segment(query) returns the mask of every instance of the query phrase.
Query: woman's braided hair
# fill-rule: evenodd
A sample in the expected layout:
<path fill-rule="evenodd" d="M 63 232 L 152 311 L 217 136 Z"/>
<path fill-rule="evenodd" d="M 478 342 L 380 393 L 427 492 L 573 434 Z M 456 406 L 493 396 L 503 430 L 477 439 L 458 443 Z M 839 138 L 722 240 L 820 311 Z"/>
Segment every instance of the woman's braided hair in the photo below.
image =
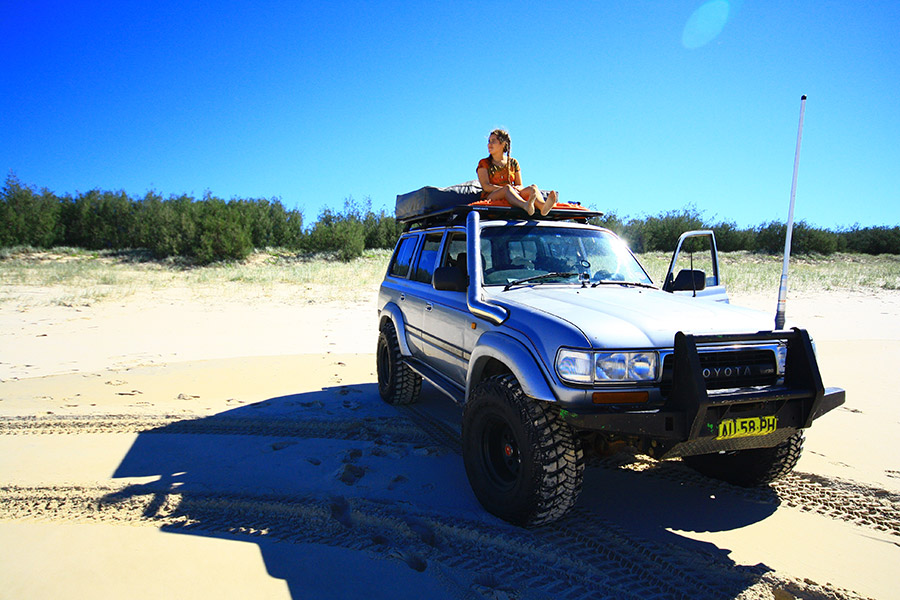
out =
<path fill-rule="evenodd" d="M 504 144 L 507 157 L 507 163 L 506 167 L 507 171 L 507 181 L 511 181 L 511 160 L 510 156 L 511 146 L 511 139 L 508 131 L 501 129 L 494 129 L 490 135 L 494 136 Z"/>

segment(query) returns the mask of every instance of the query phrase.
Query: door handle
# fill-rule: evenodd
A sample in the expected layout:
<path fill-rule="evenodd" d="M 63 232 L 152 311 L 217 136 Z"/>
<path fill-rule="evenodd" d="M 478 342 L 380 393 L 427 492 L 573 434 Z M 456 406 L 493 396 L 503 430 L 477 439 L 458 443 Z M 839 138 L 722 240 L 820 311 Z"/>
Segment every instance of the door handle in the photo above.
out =
<path fill-rule="evenodd" d="M 433 309 L 433 304 L 429 302 L 425 304 L 425 310 L 428 311 L 432 311 Z"/>
<path fill-rule="evenodd" d="M 399 296 L 399 300 L 402 301 L 406 300 L 405 299 L 405 294 L 403 293 L 402 292 Z"/>

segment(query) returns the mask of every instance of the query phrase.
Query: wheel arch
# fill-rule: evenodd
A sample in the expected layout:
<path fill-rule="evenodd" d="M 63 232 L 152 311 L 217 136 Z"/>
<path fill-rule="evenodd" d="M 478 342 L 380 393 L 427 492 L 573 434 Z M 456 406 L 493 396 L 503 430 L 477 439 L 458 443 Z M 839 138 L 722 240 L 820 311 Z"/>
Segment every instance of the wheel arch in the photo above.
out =
<path fill-rule="evenodd" d="M 553 402 L 557 401 L 557 397 L 548 383 L 543 370 L 531 352 L 519 341 L 509 336 L 496 332 L 488 332 L 481 336 L 469 362 L 466 385 L 466 398 L 476 385 L 485 379 L 499 374 L 510 373 L 515 377 L 525 394 L 534 399 Z"/>
<path fill-rule="evenodd" d="M 379 324 L 379 331 L 388 322 L 392 323 L 397 334 L 397 338 L 402 356 L 411 356 L 411 352 L 408 344 L 404 318 L 401 310 L 397 304 L 390 302 L 381 309 Z"/>

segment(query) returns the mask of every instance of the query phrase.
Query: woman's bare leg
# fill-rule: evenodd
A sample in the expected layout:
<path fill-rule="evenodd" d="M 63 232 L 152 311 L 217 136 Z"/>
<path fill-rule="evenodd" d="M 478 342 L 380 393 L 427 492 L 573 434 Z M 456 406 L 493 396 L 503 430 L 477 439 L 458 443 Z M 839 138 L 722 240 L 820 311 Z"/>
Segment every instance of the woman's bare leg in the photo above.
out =
<path fill-rule="evenodd" d="M 506 199 L 511 206 L 523 209 L 529 215 L 533 215 L 535 210 L 534 202 L 529 199 L 524 199 L 513 186 L 507 185 L 495 190 L 488 195 L 486 199 L 490 200 L 502 198 Z"/>
<path fill-rule="evenodd" d="M 526 199 L 512 186 L 506 186 L 506 197 L 511 206 L 515 206 L 523 209 L 530 216 L 534 214 L 535 210 L 535 203 L 533 197 Z"/>
<path fill-rule="evenodd" d="M 548 193 L 546 200 L 540 190 L 536 185 L 532 185 L 527 188 L 522 188 L 522 195 L 534 201 L 535 207 L 540 210 L 541 215 L 546 216 L 556 203 L 558 199 L 558 194 L 555 190 Z"/>
<path fill-rule="evenodd" d="M 558 199 L 558 195 L 557 191 L 553 190 L 548 194 L 547 198 L 543 204 L 539 206 L 542 215 L 546 216 L 553 207 L 557 203 Z"/>
<path fill-rule="evenodd" d="M 537 185 L 532 185 L 527 188 L 530 192 L 532 200 L 533 199 L 535 207 L 538 208 L 544 204 L 545 200 L 540 190 Z"/>
<path fill-rule="evenodd" d="M 527 187 L 519 189 L 518 191 L 522 198 L 531 204 L 533 210 L 539 207 L 543 204 L 544 199 L 536 185 L 532 185 Z M 528 214 L 533 214 L 533 211 Z"/>

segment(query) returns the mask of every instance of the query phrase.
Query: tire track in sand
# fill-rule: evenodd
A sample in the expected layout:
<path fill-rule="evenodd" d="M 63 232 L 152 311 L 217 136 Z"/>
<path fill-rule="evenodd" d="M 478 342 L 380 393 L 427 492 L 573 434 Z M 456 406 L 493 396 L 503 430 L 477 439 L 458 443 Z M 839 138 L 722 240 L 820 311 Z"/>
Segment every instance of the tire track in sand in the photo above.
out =
<path fill-rule="evenodd" d="M 422 443 L 431 439 L 422 429 L 404 417 L 365 417 L 348 419 L 286 420 L 271 418 L 240 418 L 214 415 L 209 417 L 187 418 L 182 415 L 82 415 L 72 416 L 10 417 L 0 418 L 0 435 L 51 435 L 135 433 L 148 434 L 185 434 L 240 435 L 283 437 L 341 439 L 357 441 L 386 440 L 396 443 Z"/>
<path fill-rule="evenodd" d="M 784 578 L 762 567 L 738 566 L 725 558 L 631 537 L 612 525 L 580 511 L 556 526 L 525 531 L 493 520 L 484 521 L 439 515 L 411 505 L 399 505 L 359 498 L 253 496 L 210 493 L 181 493 L 146 485 L 117 488 L 108 486 L 0 487 L 0 520 L 26 519 L 116 523 L 153 526 L 165 531 L 266 539 L 291 543 L 313 543 L 362 551 L 377 559 L 400 560 L 416 571 L 429 570 L 462 598 L 561 598 L 575 600 L 603 597 L 630 599 L 665 599 L 772 598 L 772 590 L 782 590 L 807 599 L 855 600 L 860 597 L 851 592 L 809 582 Z"/>
<path fill-rule="evenodd" d="M 498 592 L 510 597 L 563 598 L 672 598 L 771 597 L 771 589 L 784 589 L 802 598 L 858 598 L 854 593 L 784 577 L 760 567 L 739 566 L 724 558 L 638 537 L 581 508 L 557 524 L 528 532 L 498 522 L 488 523 L 430 513 L 408 505 L 398 507 L 377 500 L 333 498 L 257 497 L 217 493 L 177 493 L 150 485 L 125 488 L 94 486 L 0 488 L 0 519 L 42 519 L 141 523 L 176 531 L 180 530 L 241 536 L 267 536 L 278 540 L 339 546 L 367 552 L 377 557 L 401 560 L 416 570 L 434 567 L 436 577 L 446 584 L 459 581 L 459 572 L 469 578 L 459 590 L 463 597 L 497 597 Z M 280 421 L 269 418 L 244 419 L 218 416 L 190 419 L 174 415 L 128 415 L 21 417 L 0 419 L 0 434 L 14 435 L 143 432 L 147 433 L 321 437 L 409 442 L 434 441 L 456 452 L 461 452 L 458 433 L 417 406 L 401 409 L 404 416 L 327 421 Z M 839 519 L 854 514 L 852 521 L 896 532 L 898 507 L 896 494 L 860 485 L 801 474 L 792 475 L 784 485 L 751 491 L 705 478 L 677 461 L 655 461 L 643 456 L 618 456 L 593 463 L 602 468 L 642 471 L 648 476 L 717 489 L 765 502 L 784 503 Z"/>
<path fill-rule="evenodd" d="M 744 488 L 706 477 L 694 471 L 679 460 L 658 461 L 645 456 L 623 453 L 590 463 L 607 469 L 626 469 L 680 484 L 695 486 L 761 503 L 784 506 L 884 532 L 900 537 L 900 494 L 880 488 L 852 481 L 799 472 L 792 472 L 765 487 L 753 488 Z"/>

